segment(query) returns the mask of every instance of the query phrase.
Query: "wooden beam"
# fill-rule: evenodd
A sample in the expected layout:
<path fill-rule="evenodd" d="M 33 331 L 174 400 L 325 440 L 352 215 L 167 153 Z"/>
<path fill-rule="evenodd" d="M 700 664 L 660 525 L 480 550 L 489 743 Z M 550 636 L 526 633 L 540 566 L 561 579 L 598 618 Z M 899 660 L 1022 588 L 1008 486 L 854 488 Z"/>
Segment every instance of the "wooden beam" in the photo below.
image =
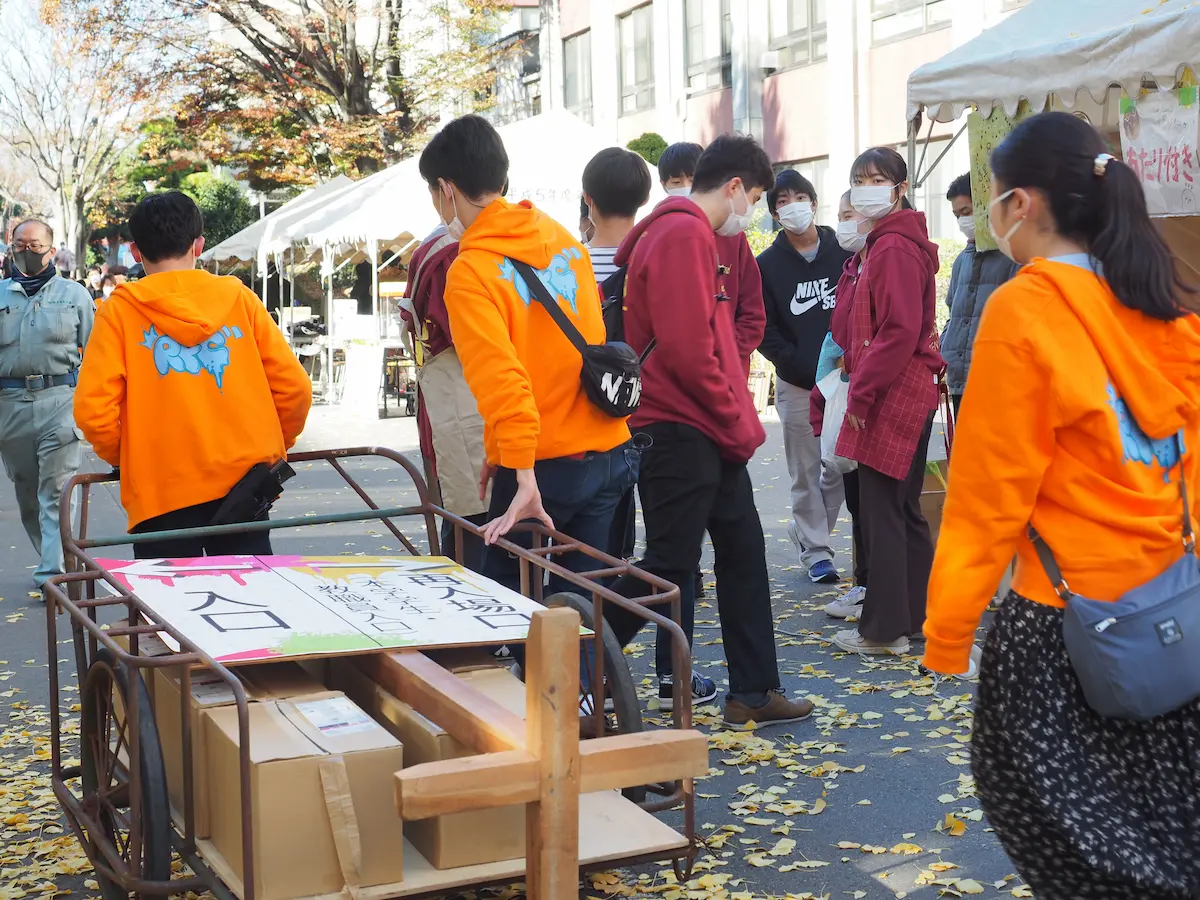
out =
<path fill-rule="evenodd" d="M 562 900 L 578 896 L 579 872 L 579 797 L 580 791 L 578 702 L 580 686 L 580 614 L 566 607 L 537 611 L 532 618 L 526 655 L 527 725 L 526 747 L 539 761 L 538 800 L 526 806 L 526 883 L 528 896 L 537 900 Z"/>
<path fill-rule="evenodd" d="M 461 679 L 418 651 L 399 651 L 358 657 L 357 664 L 361 671 L 386 690 L 444 729 L 453 737 L 478 753 L 494 753 L 523 748 L 526 740 L 526 723 L 496 702 L 471 688 Z"/>
<path fill-rule="evenodd" d="M 396 772 L 395 795 L 398 812 L 404 820 L 420 820 L 469 810 L 493 808 L 537 802 L 538 797 L 538 761 L 523 749 L 421 764 Z"/>
<path fill-rule="evenodd" d="M 580 793 L 591 793 L 706 775 L 709 770 L 707 737 L 698 731 L 681 731 L 672 729 L 619 735 L 584 741 L 580 744 Z"/>
<path fill-rule="evenodd" d="M 537 802 L 539 779 L 538 760 L 526 751 L 510 751 L 423 764 L 397 771 L 395 786 L 397 807 L 402 818 L 409 820 L 429 818 L 463 811 Z M 708 771 L 707 737 L 696 731 L 661 730 L 582 741 L 580 748 L 580 793 L 590 793 L 705 775 Z"/>

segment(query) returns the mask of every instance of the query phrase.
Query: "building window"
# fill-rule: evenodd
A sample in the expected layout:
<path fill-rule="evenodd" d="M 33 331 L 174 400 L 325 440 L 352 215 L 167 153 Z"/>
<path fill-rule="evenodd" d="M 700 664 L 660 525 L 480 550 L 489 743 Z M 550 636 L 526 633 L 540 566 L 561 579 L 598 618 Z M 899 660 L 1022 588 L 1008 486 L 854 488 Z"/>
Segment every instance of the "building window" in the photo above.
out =
<path fill-rule="evenodd" d="M 653 5 L 649 4 L 634 10 L 618 19 L 619 51 L 620 115 L 627 115 L 653 108 L 655 103 L 652 29 L 653 25 Z"/>
<path fill-rule="evenodd" d="M 592 85 L 590 32 L 585 32 L 563 40 L 563 55 L 564 75 L 563 84 L 565 108 L 588 122 L 592 123 Z"/>
<path fill-rule="evenodd" d="M 827 55 L 827 29 L 826 0 L 771 0 L 769 11 L 769 49 L 780 54 L 780 69 L 802 65 L 825 59 Z"/>
<path fill-rule="evenodd" d="M 952 0 L 871 0 L 872 22 L 872 41 L 877 44 L 912 36 L 952 25 Z"/>
<path fill-rule="evenodd" d="M 729 0 L 687 0 L 684 8 L 688 87 L 695 90 L 728 86 L 732 84 L 731 45 L 731 25 Z"/>

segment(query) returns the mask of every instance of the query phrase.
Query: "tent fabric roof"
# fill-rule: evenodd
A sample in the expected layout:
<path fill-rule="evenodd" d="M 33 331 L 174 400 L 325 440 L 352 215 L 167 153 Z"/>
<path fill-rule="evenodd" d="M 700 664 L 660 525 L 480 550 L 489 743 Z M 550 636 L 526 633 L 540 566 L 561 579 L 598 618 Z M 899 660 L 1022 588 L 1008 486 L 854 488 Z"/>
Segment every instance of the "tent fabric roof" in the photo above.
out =
<path fill-rule="evenodd" d="M 1121 85 L 1129 96 L 1137 96 L 1144 75 L 1153 76 L 1158 83 L 1173 86 L 1181 67 L 1200 63 L 1200 0 L 1034 0 L 1025 8 L 936 61 L 916 69 L 909 78 L 907 115 L 910 122 L 924 109 L 937 121 L 952 121 L 973 104 L 987 116 L 997 104 L 1013 115 L 1023 98 L 1039 109 L 1052 92 L 1068 107 L 1074 107 L 1078 93 L 1086 90 L 1097 103 L 1102 103 L 1110 86 Z"/>
<path fill-rule="evenodd" d="M 201 257 L 202 262 L 236 260 L 249 262 L 258 256 L 260 243 L 276 221 L 286 217 L 299 209 L 310 208 L 319 203 L 326 197 L 353 183 L 346 175 L 339 175 L 329 181 L 318 185 L 290 200 L 246 228 L 204 252 Z"/>

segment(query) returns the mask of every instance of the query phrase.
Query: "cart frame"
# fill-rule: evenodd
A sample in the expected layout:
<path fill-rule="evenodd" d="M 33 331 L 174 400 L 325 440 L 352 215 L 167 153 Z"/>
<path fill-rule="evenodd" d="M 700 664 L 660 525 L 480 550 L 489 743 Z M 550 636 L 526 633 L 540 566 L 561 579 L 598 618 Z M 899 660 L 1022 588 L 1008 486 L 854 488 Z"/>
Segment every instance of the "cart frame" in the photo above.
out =
<path fill-rule="evenodd" d="M 437 524 L 443 519 L 453 524 L 453 558 L 461 562 L 465 533 L 480 534 L 478 526 L 433 504 L 421 472 L 402 454 L 379 446 L 290 453 L 290 463 L 328 463 L 365 505 L 366 510 L 133 535 L 88 536 L 92 486 L 117 481 L 116 472 L 75 475 L 66 486 L 59 517 L 68 573 L 52 578 L 45 586 L 49 662 L 52 788 L 74 832 L 98 872 L 125 891 L 141 896 L 166 896 L 187 891 L 210 890 L 222 900 L 237 900 L 197 849 L 191 715 L 187 702 L 181 705 L 183 797 L 182 828 L 170 820 L 171 846 L 194 873 L 191 877 L 165 881 L 144 880 L 139 872 L 144 842 L 140 810 L 143 790 L 138 702 L 126 703 L 125 775 L 128 802 L 127 835 L 123 848 L 101 828 L 94 797 L 69 785 L 83 775 L 83 765 L 65 765 L 56 621 L 64 612 L 70 619 L 82 701 L 84 678 L 102 648 L 129 678 L 149 676 L 157 668 L 179 668 L 183 698 L 191 694 L 191 669 L 205 668 L 229 685 L 236 702 L 240 743 L 243 900 L 255 900 L 254 856 L 251 802 L 248 701 L 241 681 L 224 665 L 218 663 L 142 602 L 90 556 L 94 549 L 175 538 L 305 527 L 344 522 L 381 521 L 409 554 L 421 554 L 393 520 L 423 518 L 430 555 L 442 555 Z M 677 586 L 540 524 L 522 523 L 513 530 L 532 533 L 530 550 L 502 538 L 496 545 L 520 559 L 521 594 L 542 603 L 546 575 L 558 575 L 592 601 L 594 661 L 594 684 L 604 685 L 604 610 L 609 603 L 634 613 L 669 634 L 675 674 L 673 728 L 690 730 L 692 717 L 690 698 L 691 653 L 680 624 L 680 595 Z M 702 847 L 696 836 L 694 784 L 690 778 L 650 787 L 662 797 L 639 804 L 650 813 L 681 806 L 686 847 L 673 853 L 610 860 L 592 868 L 609 868 L 670 858 L 681 878 L 687 878 Z M 381 508 L 343 465 L 345 460 L 375 457 L 397 463 L 411 479 L 420 501 L 414 506 Z M 601 582 L 625 574 L 649 584 L 651 593 L 635 601 L 616 594 Z M 167 635 L 181 649 L 167 656 L 145 656 L 138 649 L 142 635 Z M 555 558 L 569 552 L 580 552 L 600 562 L 601 568 L 580 575 L 565 569 Z M 586 722 L 595 737 L 605 735 L 604 702 L 595 702 Z M 101 626 L 100 610 L 118 613 L 117 620 Z M 79 534 L 73 531 L 72 510 L 78 500 Z M 669 605 L 670 619 L 648 607 Z M 119 740 L 112 757 L 116 760 L 122 748 Z M 125 638 L 128 650 L 114 639 Z M 101 583 L 108 592 L 97 594 Z"/>

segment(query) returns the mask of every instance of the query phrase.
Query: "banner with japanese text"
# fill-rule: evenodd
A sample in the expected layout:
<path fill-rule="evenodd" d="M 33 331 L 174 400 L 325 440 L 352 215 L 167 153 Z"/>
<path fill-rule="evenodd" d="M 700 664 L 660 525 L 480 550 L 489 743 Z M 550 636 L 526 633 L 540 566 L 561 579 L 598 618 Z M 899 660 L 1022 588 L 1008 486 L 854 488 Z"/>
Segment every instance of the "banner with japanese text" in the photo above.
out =
<path fill-rule="evenodd" d="M 411 647 L 431 648 L 473 645 L 500 645 L 526 639 L 533 612 L 542 608 L 538 603 L 441 557 L 372 558 L 356 557 L 246 556 L 172 560 L 98 560 L 128 589 L 186 638 L 219 662 L 230 663 L 267 661 L 290 657 L 330 656 Z"/>
<path fill-rule="evenodd" d="M 1168 91 L 1153 91 L 1137 99 L 1121 98 L 1121 128 L 1122 158 L 1143 185 L 1151 215 L 1160 216 L 1192 215 L 1198 213 L 1197 182 L 1200 177 L 1200 158 L 1197 154 L 1197 140 L 1200 111 L 1197 86 Z"/>

